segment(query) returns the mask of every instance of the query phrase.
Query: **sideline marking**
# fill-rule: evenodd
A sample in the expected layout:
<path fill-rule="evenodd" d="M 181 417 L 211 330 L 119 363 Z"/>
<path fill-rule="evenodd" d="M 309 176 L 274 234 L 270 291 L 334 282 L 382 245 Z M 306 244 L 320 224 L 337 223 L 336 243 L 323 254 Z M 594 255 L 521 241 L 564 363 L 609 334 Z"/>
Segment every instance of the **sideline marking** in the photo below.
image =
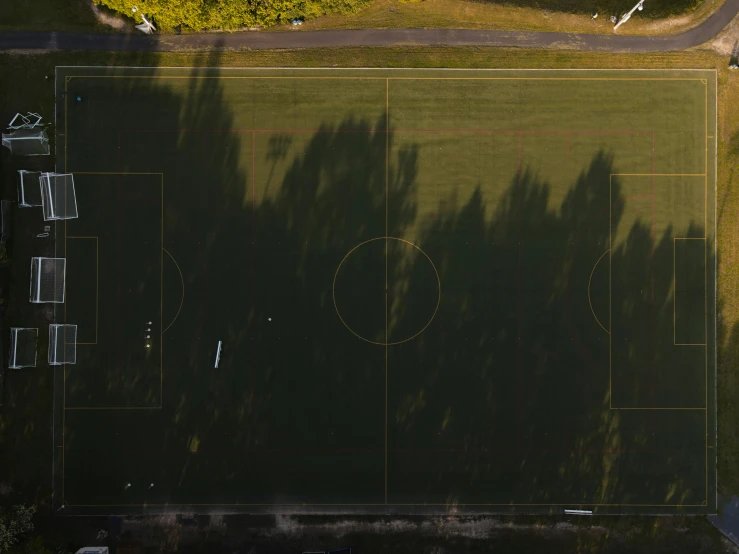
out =
<path fill-rule="evenodd" d="M 709 472 L 708 457 L 708 446 L 709 442 L 708 433 L 708 352 L 709 348 L 706 345 L 705 352 L 705 404 L 706 409 L 705 416 L 705 435 L 706 439 L 705 458 L 705 499 L 704 503 L 707 505 L 709 496 L 708 491 L 708 476 Z M 707 288 L 708 279 L 707 246 L 704 250 L 704 299 L 705 313 L 704 340 L 708 343 L 708 286 Z M 705 143 L 705 155 L 704 172 L 705 176 L 704 185 L 704 235 L 707 235 L 708 172 L 708 153 L 709 145 L 707 137 Z M 703 79 L 705 99 L 705 136 L 708 136 L 708 88 L 707 79 Z M 717 90 L 715 91 L 716 97 L 718 96 Z"/>
<path fill-rule="evenodd" d="M 130 503 L 108 504 L 64 504 L 68 507 L 109 507 L 132 506 L 140 507 L 161 506 L 171 508 L 178 506 L 291 506 L 299 507 L 322 506 L 348 506 L 352 507 L 373 506 L 396 506 L 419 507 L 430 506 L 451 508 L 455 506 L 501 506 L 506 507 L 524 506 L 559 507 L 576 504 L 574 502 L 562 503 L 488 503 L 420 503 L 365 503 L 361 504 L 343 503 L 217 503 L 187 503 L 183 504 L 165 503 L 152 503 L 140 504 Z M 606 507 L 706 507 L 706 502 L 698 504 L 658 504 L 636 503 L 580 503 L 581 506 Z"/>
<path fill-rule="evenodd" d="M 541 80 L 564 81 L 568 80 L 599 81 L 693 81 L 698 79 L 680 78 L 585 78 L 456 78 L 452 79 L 446 78 L 417 78 L 407 77 L 399 79 L 406 80 L 501 80 Z M 80 75 L 76 77 L 118 77 L 157 78 L 185 78 L 189 79 L 196 78 L 259 78 L 261 77 L 232 77 L 220 75 L 216 76 L 181 76 L 177 77 L 173 76 L 128 76 L 120 75 L 114 76 L 94 75 Z M 616 506 L 627 506 L 631 505 L 652 506 L 680 506 L 680 505 L 637 504 L 613 504 Z M 281 77 L 287 79 L 312 78 L 310 77 L 292 76 Z M 457 504 L 460 505 L 515 505 L 513 504 Z M 708 375 L 707 358 L 708 354 L 706 351 L 706 384 L 708 381 Z M 686 504 L 681 506 L 706 506 L 706 500 L 701 504 L 697 505 Z M 66 89 L 66 82 L 70 81 L 74 76 L 67 76 L 65 80 L 65 91 Z M 706 97 L 707 95 L 707 79 L 699 79 L 706 86 Z M 361 77 L 346 77 L 346 79 L 357 79 L 355 80 L 364 79 Z M 66 94 L 65 96 L 65 132 L 66 130 Z M 706 128 L 708 123 L 707 102 L 706 103 Z M 609 321 L 610 319 L 610 304 L 611 300 L 609 294 Z M 335 77 L 312 77 L 313 78 L 322 78 L 329 79 Z M 66 169 L 66 143 L 65 145 L 65 171 Z M 707 175 L 705 175 L 706 179 L 706 196 L 707 194 Z M 523 505 L 543 505 L 541 504 L 520 504 Z M 706 418 L 706 430 L 709 422 Z M 706 282 L 708 269 L 706 265 Z M 609 271 L 609 288 L 611 277 Z M 706 471 L 708 471 L 707 459 L 706 461 Z M 278 78 L 280 77 L 265 77 L 260 78 Z M 706 159 L 706 173 L 707 171 L 707 157 Z M 706 386 L 706 399 L 708 394 Z M 217 505 L 229 505 L 227 504 L 214 504 Z M 706 303 L 707 301 L 707 289 L 706 291 Z M 583 70 L 587 72 L 593 70 Z M 160 390 L 160 400 L 161 398 L 161 388 Z M 442 506 L 448 504 L 438 504 Z M 393 78 L 389 77 L 386 81 Z M 409 505 L 418 505 L 416 504 L 406 504 Z M 706 480 L 708 479 L 708 475 L 706 475 Z M 706 156 L 708 149 L 706 148 Z M 707 223 L 707 215 L 705 218 Z M 387 344 L 387 336 L 385 341 Z M 610 350 L 610 342 L 609 344 L 609 352 Z M 363 78 L 368 80 L 368 77 Z M 544 506 L 549 506 L 549 503 Z M 706 326 L 708 324 L 706 319 Z"/>
<path fill-rule="evenodd" d="M 390 340 L 390 336 L 388 328 L 388 292 L 387 277 L 388 251 L 388 229 L 390 218 L 389 214 L 390 190 L 389 186 L 390 180 L 390 80 L 385 78 L 385 504 L 387 504 L 387 412 L 388 408 L 387 403 L 387 383 L 388 371 L 387 354 L 388 340 Z"/>
<path fill-rule="evenodd" d="M 693 78 L 682 78 L 678 77 L 672 78 L 648 77 L 644 78 L 630 77 L 609 78 L 585 77 L 384 77 L 354 76 L 310 76 L 304 75 L 282 76 L 238 76 L 216 75 L 91 75 L 74 75 L 66 76 L 67 82 L 74 78 L 94 78 L 131 79 L 222 79 L 226 80 L 235 79 L 280 80 L 342 80 L 365 81 L 369 80 L 380 81 L 384 80 L 411 81 L 597 81 L 612 82 L 647 81 L 700 81 L 705 85 L 705 79 Z M 505 71 L 519 71 L 515 69 L 505 69 Z"/>

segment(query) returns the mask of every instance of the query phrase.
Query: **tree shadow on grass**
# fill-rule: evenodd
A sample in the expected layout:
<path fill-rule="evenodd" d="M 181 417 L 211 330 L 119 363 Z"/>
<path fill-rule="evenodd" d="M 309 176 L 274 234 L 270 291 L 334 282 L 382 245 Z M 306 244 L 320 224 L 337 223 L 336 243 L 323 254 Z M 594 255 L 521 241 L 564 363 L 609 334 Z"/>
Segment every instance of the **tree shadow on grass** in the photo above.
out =
<path fill-rule="evenodd" d="M 674 326 L 672 261 L 676 232 L 668 223 L 655 235 L 648 199 L 626 195 L 615 173 L 615 155 L 597 151 L 553 207 L 554 186 L 525 164 L 516 175 L 497 176 L 464 195 L 455 190 L 433 197 L 419 182 L 422 141 L 401 141 L 383 113 L 329 118 L 301 133 L 259 130 L 251 95 L 265 94 L 264 86 L 246 91 L 209 68 L 194 68 L 180 85 L 123 79 L 89 94 L 93 108 L 109 110 L 111 98 L 121 103 L 112 128 L 119 141 L 77 144 L 78 162 L 94 168 L 165 173 L 163 217 L 165 247 L 182 272 L 184 295 L 175 266 L 164 269 L 164 319 L 173 323 L 164 335 L 164 374 L 141 375 L 139 366 L 106 379 L 116 395 L 149 399 L 164 385 L 162 410 L 67 414 L 66 483 L 70 500 L 110 504 L 263 504 L 266 510 L 305 503 L 371 505 L 388 503 L 436 505 L 436 509 L 500 509 L 459 505 L 555 504 L 692 503 L 700 497 L 695 424 L 688 416 L 612 410 L 612 406 L 648 408 L 669 400 L 659 396 L 669 382 L 692 383 L 694 365 L 665 355 L 661 341 Z M 619 326 L 618 371 L 609 375 L 611 322 Z M 91 377 L 69 384 L 75 394 L 100 395 Z M 110 213 L 88 216 L 102 228 L 110 227 Z M 224 343 L 220 367 L 213 367 L 217 341 Z M 136 218 L 127 213 L 115 215 L 117 226 Z M 695 225 L 682 231 L 699 237 L 703 230 Z M 501 193 L 496 201 L 487 200 L 490 187 Z M 702 275 L 689 274 L 689 291 Z"/>
<path fill-rule="evenodd" d="M 651 198 L 622 196 L 620 181 L 612 179 L 610 201 L 600 193 L 614 172 L 612 157 L 600 151 L 581 174 L 556 212 L 548 208 L 551 186 L 524 168 L 510 184 L 496 208 L 485 204 L 479 187 L 462 206 L 451 202 L 424 226 L 419 242 L 440 269 L 443 296 L 433 324 L 417 340 L 390 349 L 390 485 L 393 501 L 408 503 L 439 503 L 465 510 L 512 503 L 538 505 L 701 503 L 704 499 L 703 415 L 661 414 L 648 408 L 675 404 L 701 406 L 704 396 L 688 392 L 705 388 L 703 361 L 673 348 L 673 230 L 670 225 L 655 237 L 649 219 Z M 682 276 L 681 289 L 697 295 L 703 313 L 703 259 Z M 601 317 L 617 336 L 614 375 L 610 375 L 608 331 L 597 327 L 593 305 L 588 305 L 591 284 Z M 633 224 L 621 224 L 625 209 L 640 215 Z M 692 223 L 686 236 L 703 236 L 703 227 Z M 622 239 L 609 251 L 610 229 Z M 640 407 L 645 411 L 622 411 L 611 407 Z M 605 271 L 595 272 L 606 251 Z M 614 306 L 609 317 L 609 285 Z M 674 440 L 682 430 L 689 438 Z"/>

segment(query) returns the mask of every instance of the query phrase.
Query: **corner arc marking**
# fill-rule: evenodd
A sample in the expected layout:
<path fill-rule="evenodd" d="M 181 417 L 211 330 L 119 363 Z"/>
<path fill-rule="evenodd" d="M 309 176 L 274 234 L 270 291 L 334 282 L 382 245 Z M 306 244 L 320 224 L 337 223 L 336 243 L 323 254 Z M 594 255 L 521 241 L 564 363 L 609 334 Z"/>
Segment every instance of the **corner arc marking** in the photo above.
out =
<path fill-rule="evenodd" d="M 598 324 L 606 333 L 610 335 L 610 331 L 603 326 L 597 317 L 593 308 L 590 292 L 591 288 L 591 282 L 595 271 L 599 264 L 606 255 L 610 253 L 610 248 L 604 252 L 596 262 L 591 272 L 588 282 L 588 288 L 587 292 L 588 300 L 592 315 Z"/>

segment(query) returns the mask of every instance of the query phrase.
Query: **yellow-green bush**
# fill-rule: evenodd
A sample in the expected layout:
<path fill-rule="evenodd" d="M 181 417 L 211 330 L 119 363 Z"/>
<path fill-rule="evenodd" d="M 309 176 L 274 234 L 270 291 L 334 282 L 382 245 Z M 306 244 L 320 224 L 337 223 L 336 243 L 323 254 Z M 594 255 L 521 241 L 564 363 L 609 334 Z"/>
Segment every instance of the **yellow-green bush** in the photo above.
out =
<path fill-rule="evenodd" d="M 308 19 L 331 13 L 354 13 L 368 4 L 372 0 L 94 0 L 125 15 L 132 16 L 140 23 L 140 18 L 134 16 L 131 7 L 135 6 L 161 29 L 171 29 L 181 25 L 192 30 L 215 29 L 233 29 L 256 26 L 269 26 L 297 18 Z"/>

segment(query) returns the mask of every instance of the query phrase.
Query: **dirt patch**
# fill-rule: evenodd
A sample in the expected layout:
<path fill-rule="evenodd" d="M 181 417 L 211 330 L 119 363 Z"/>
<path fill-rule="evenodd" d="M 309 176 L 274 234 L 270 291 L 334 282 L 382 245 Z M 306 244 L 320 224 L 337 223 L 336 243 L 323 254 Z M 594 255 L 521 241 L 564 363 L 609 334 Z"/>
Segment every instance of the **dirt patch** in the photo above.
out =
<path fill-rule="evenodd" d="M 353 551 L 362 552 L 406 554 L 480 554 L 492 552 L 503 554 L 526 552 L 608 552 L 613 554 L 661 552 L 700 554 L 723 552 L 737 554 L 737 549 L 703 518 L 679 517 L 651 518 L 571 518 L 521 516 L 513 517 L 469 516 L 464 517 L 382 516 L 346 517 L 326 515 L 292 516 L 209 516 L 188 514 L 180 516 L 149 516 L 124 518 L 118 531 L 123 539 L 158 551 L 191 554 L 231 552 L 242 554 L 292 554 L 309 551 L 324 552 L 351 545 Z M 87 526 L 97 530 L 97 524 Z"/>
<path fill-rule="evenodd" d="M 686 15 L 679 17 L 673 17 L 652 22 L 644 26 L 644 30 L 656 34 L 671 34 L 673 29 L 689 25 L 695 20 L 694 16 L 692 15 Z"/>
<path fill-rule="evenodd" d="M 705 49 L 706 45 L 720 55 L 725 56 L 729 56 L 736 55 L 736 51 L 739 47 L 739 16 L 736 16 L 727 27 L 712 40 L 699 48 Z"/>
<path fill-rule="evenodd" d="M 133 24 L 123 17 L 104 7 L 96 5 L 94 2 L 90 1 L 90 8 L 98 22 L 119 31 L 129 31 L 133 30 Z"/>

